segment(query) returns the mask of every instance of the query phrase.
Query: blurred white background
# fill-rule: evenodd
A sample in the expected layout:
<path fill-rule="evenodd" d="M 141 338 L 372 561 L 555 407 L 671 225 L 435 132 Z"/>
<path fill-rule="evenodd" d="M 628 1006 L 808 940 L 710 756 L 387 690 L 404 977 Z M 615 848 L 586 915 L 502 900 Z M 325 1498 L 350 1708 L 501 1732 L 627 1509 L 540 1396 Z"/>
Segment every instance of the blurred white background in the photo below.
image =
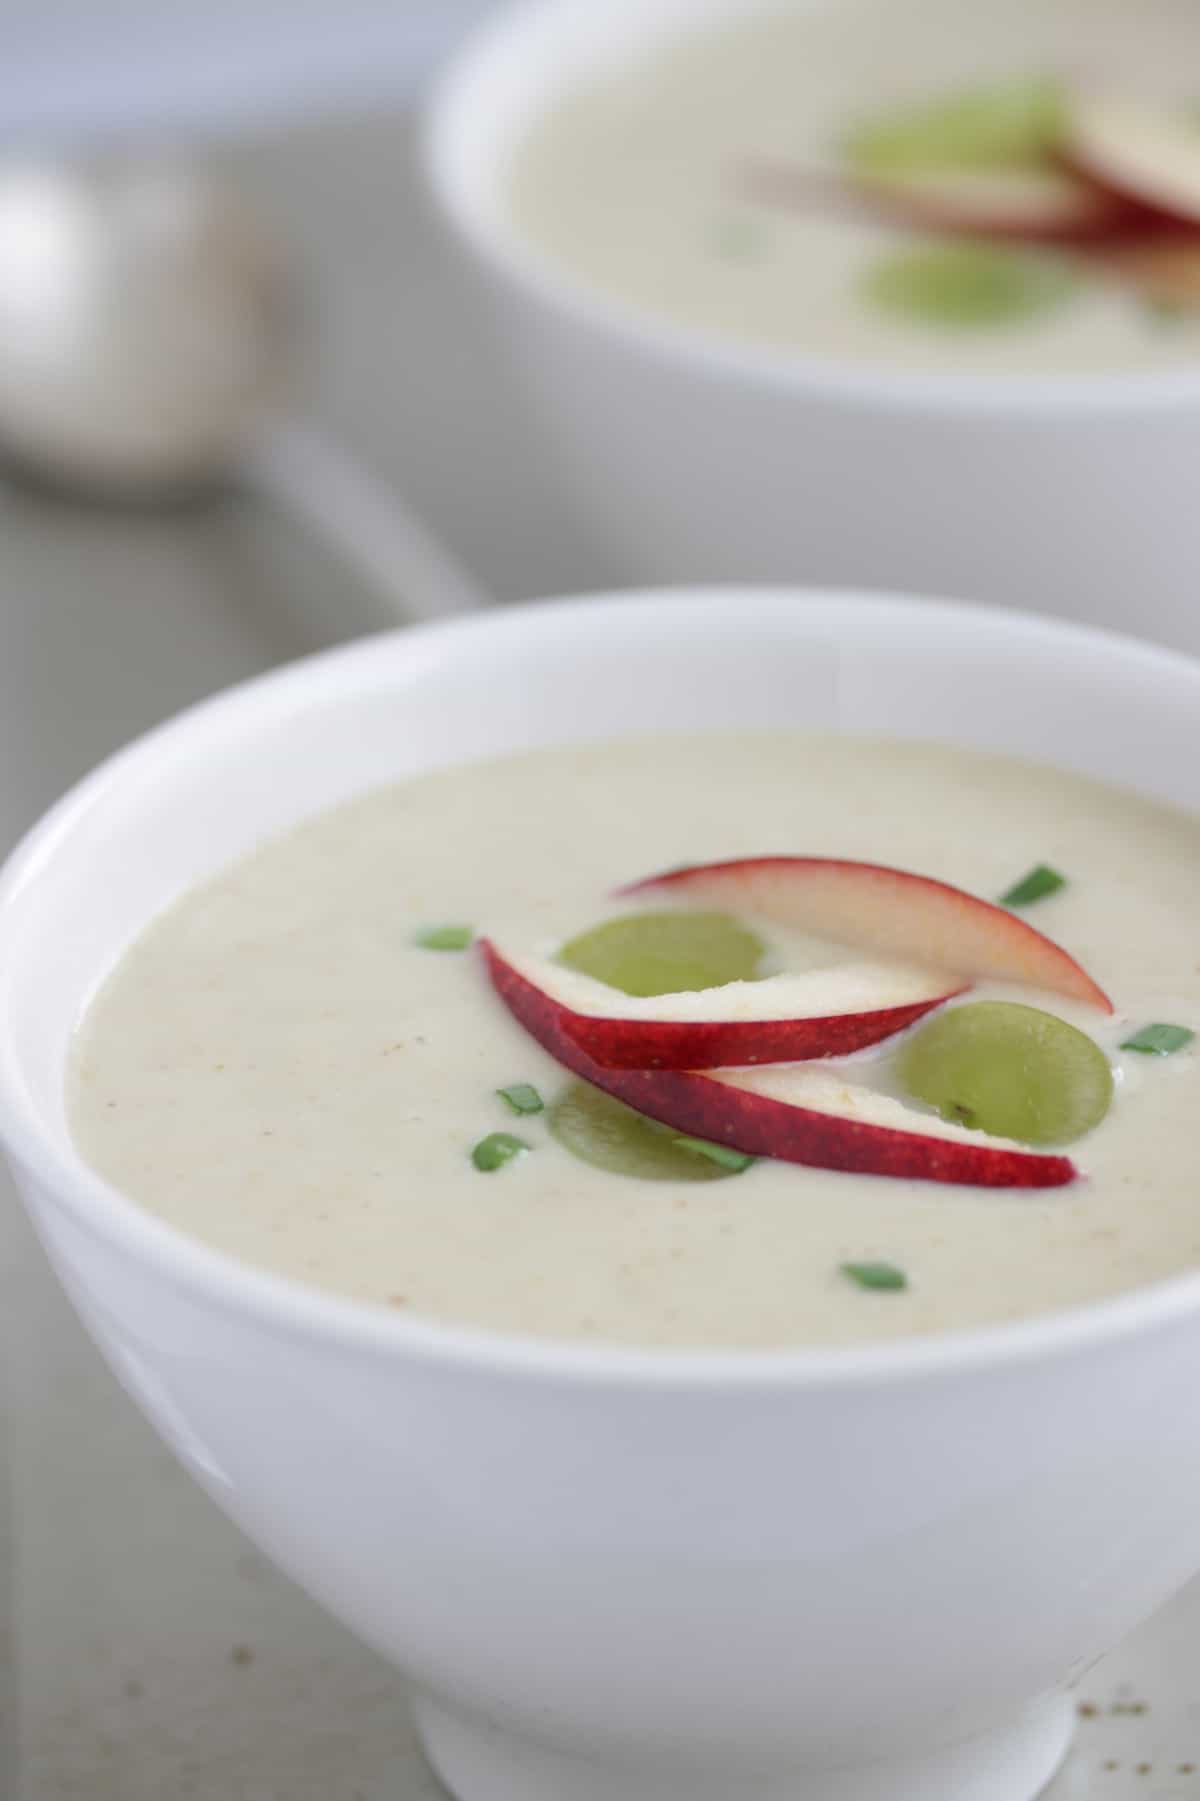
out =
<path fill-rule="evenodd" d="M 297 109 L 376 100 L 406 91 L 459 30 L 486 7 L 486 0 L 165 0 L 0 0 L 0 131 L 9 136 L 20 133 L 73 133 L 87 129 L 121 134 L 257 126 Z"/>

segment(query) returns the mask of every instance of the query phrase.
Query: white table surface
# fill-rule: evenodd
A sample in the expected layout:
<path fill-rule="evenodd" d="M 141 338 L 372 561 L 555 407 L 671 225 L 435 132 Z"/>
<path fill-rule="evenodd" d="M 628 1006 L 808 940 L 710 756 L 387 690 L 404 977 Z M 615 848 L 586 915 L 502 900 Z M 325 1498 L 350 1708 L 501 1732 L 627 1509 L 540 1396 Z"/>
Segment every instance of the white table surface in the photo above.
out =
<path fill-rule="evenodd" d="M 11 1515 L 0 1500 L 0 1622 L 9 1581 L 20 1754 L 12 1801 L 430 1801 L 438 1791 L 415 1750 L 399 1680 L 264 1562 L 174 1465 L 82 1338 L 5 1187 L 0 1190 L 0 1351 L 11 1480 Z M 416 204 L 403 121 L 317 130 L 242 157 L 248 179 L 278 206 L 323 284 L 328 358 L 314 395 L 315 409 L 399 483 L 501 596 L 601 585 L 622 573 L 575 534 L 519 401 Z M 368 600 L 301 534 L 238 504 L 181 517 L 129 520 L 0 492 L 0 842 L 6 843 L 74 776 L 130 734 L 204 692 L 369 624 Z M 1080 1696 L 1089 1706 L 1072 1760 L 1051 1791 L 1057 1801 L 1199 1798 L 1200 1712 L 1200 1588 L 1196 1588 L 1093 1673 Z M 0 1649 L 0 1716 L 9 1675 Z"/>

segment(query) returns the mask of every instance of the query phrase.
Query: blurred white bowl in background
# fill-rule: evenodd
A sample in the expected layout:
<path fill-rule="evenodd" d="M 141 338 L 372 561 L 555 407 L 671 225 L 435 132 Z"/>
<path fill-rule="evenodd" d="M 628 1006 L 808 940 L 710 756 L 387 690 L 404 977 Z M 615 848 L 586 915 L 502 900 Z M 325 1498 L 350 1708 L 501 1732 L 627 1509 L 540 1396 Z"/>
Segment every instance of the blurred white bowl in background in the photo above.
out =
<path fill-rule="evenodd" d="M 483 272 L 584 516 L 637 580 L 788 579 L 906 587 L 1028 607 L 1137 631 L 1200 650 L 1200 511 L 1195 498 L 1200 455 L 1200 366 L 1165 372 L 1004 377 L 874 367 L 741 344 L 680 325 L 601 295 L 526 240 L 508 214 L 504 175 L 511 146 L 527 121 L 580 75 L 687 26 L 739 10 L 739 0 L 519 0 L 481 27 L 443 73 L 427 118 L 427 167 L 436 203 Z"/>

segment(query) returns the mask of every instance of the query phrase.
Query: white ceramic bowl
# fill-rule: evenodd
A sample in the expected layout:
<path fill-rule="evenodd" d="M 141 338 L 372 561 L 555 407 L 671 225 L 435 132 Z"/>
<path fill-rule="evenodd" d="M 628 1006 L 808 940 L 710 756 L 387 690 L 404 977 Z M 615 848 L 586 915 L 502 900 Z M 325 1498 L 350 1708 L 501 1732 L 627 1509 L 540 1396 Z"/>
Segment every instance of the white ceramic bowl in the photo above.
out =
<path fill-rule="evenodd" d="M 435 201 L 480 270 L 546 425 L 579 512 L 632 581 L 789 580 L 894 586 L 1021 606 L 1140 632 L 1200 652 L 1195 570 L 1200 564 L 1200 510 L 1195 503 L 1195 469 L 1200 466 L 1200 366 L 1166 372 L 1060 376 L 919 373 L 763 349 L 689 328 L 600 294 L 525 240 L 509 218 L 503 187 L 509 148 L 528 120 L 578 77 L 672 33 L 745 7 L 739 0 L 517 0 L 470 38 L 433 94 L 426 137 L 427 167 Z M 965 68 L 971 68 L 970 0 L 963 0 Z M 867 10 L 888 0 L 798 0 L 811 6 L 862 4 Z"/>
<path fill-rule="evenodd" d="M 1199 1275 L 1029 1324 L 874 1348 L 739 1354 L 574 1347 L 455 1329 L 331 1298 L 244 1267 L 179 1235 L 108 1188 L 75 1155 L 63 1118 L 63 1061 L 81 1009 L 131 937 L 184 888 L 268 834 L 374 783 L 479 754 L 638 730 L 804 726 L 917 734 L 1055 759 L 1186 805 L 1194 799 L 1200 664 L 1136 644 L 1007 613 L 898 600 L 746 590 L 542 605 L 370 641 L 287 669 L 198 708 L 111 761 L 69 795 L 25 841 L 0 881 L 0 1124 L 22 1193 L 76 1306 L 121 1379 L 208 1492 L 278 1563 L 410 1677 L 432 1759 L 463 1801 L 1024 1801 L 1048 1775 L 1068 1739 L 1067 1685 L 1200 1565 Z"/>

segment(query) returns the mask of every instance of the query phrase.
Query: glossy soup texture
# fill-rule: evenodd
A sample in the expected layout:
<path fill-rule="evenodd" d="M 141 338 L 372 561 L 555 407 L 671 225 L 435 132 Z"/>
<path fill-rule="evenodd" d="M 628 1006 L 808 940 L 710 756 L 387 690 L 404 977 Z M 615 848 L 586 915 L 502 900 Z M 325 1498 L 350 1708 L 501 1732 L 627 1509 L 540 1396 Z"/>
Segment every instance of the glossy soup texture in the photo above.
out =
<path fill-rule="evenodd" d="M 1118 1042 L 1145 1021 L 1200 1022 L 1195 896 L 1200 828 L 1192 819 L 1074 777 L 1011 761 L 910 743 L 784 734 L 709 734 L 546 750 L 438 773 L 364 796 L 272 842 L 187 895 L 131 945 L 83 1020 L 69 1076 L 69 1112 L 80 1151 L 112 1183 L 178 1229 L 256 1266 L 383 1306 L 520 1333 L 654 1345 L 771 1346 L 843 1343 L 980 1325 L 1092 1300 L 1192 1268 L 1200 1258 L 1194 1124 L 1200 1088 L 1194 1047 L 1157 1059 L 1118 1051 Z M 570 1080 L 499 1006 L 476 951 L 426 950 L 416 940 L 429 925 L 465 924 L 548 954 L 573 933 L 623 911 L 613 887 L 676 864 L 772 851 L 841 856 L 894 864 L 996 897 L 1036 861 L 1053 862 L 1069 885 L 1029 909 L 1029 920 L 1064 944 L 1114 997 L 1116 1018 L 1049 996 L 980 985 L 975 995 L 1028 1000 L 1091 1033 L 1119 1074 L 1112 1112 L 1071 1150 L 1083 1176 L 1071 1186 L 1037 1192 L 974 1189 L 813 1170 L 763 1159 L 732 1178 L 696 1183 L 618 1177 L 578 1161 L 550 1136 L 544 1115 L 514 1118 L 494 1091 L 525 1082 L 551 1102 Z M 471 1163 L 471 1148 L 492 1131 L 515 1131 L 532 1149 L 489 1173 Z M 883 1260 L 906 1273 L 907 1290 L 862 1290 L 839 1266 Z M 764 931 L 780 968 L 844 954 Z M 889 1084 L 888 1048 L 855 1064 L 856 1079 Z"/>
<path fill-rule="evenodd" d="M 1200 18 L 1190 0 L 1010 0 L 992 6 L 965 0 L 841 0 L 839 4 L 789 6 L 775 1 L 723 19 L 695 22 L 641 48 L 623 51 L 598 73 L 576 79 L 519 134 L 505 178 L 505 204 L 523 236 L 551 263 L 597 292 L 674 323 L 783 350 L 920 369 L 1063 373 L 1180 366 L 1200 357 L 1200 318 L 1149 306 L 1111 281 L 1071 277 L 1071 296 L 1031 315 L 970 328 L 909 318 L 871 299 L 871 272 L 881 260 L 924 243 L 915 233 L 814 206 L 793 213 L 749 199 L 743 171 L 756 162 L 835 170 L 849 127 L 889 110 L 997 82 L 1059 75 L 1192 105 L 1200 96 Z"/>

